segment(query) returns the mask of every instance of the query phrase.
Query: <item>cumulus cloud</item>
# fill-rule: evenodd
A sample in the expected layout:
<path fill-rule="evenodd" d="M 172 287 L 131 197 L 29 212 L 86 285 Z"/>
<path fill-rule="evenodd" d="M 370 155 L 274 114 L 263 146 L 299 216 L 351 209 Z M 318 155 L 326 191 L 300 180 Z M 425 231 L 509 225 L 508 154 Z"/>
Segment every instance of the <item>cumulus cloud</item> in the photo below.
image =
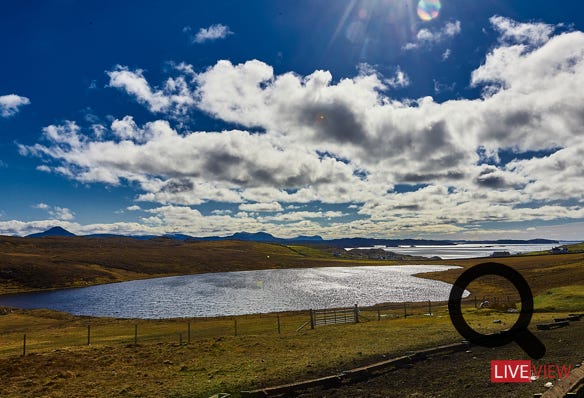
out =
<path fill-rule="evenodd" d="M 268 203 L 245 203 L 238 206 L 241 211 L 256 212 L 277 212 L 283 210 L 281 205 L 277 202 L 272 202 Z"/>
<path fill-rule="evenodd" d="M 70 209 L 62 207 L 56 206 L 51 206 L 42 202 L 32 206 L 34 208 L 47 211 L 50 216 L 57 220 L 69 221 L 74 219 L 74 213 Z"/>
<path fill-rule="evenodd" d="M 500 33 L 499 40 L 504 43 L 523 44 L 527 44 L 535 46 L 541 45 L 547 42 L 556 28 L 552 25 L 541 23 L 522 23 L 500 16 L 492 16 L 490 21 L 494 29 Z"/>
<path fill-rule="evenodd" d="M 456 21 L 452 22 L 447 22 L 440 30 L 432 30 L 424 28 L 419 30 L 416 36 L 416 40 L 414 42 L 406 43 L 402 48 L 406 50 L 410 50 L 429 45 L 442 42 L 459 34 L 462 30 L 460 21 Z"/>
<path fill-rule="evenodd" d="M 190 27 L 186 27 L 182 30 L 186 33 L 189 34 L 191 41 L 198 44 L 204 43 L 209 41 L 213 41 L 221 39 L 224 39 L 228 36 L 233 34 L 233 33 L 228 26 L 221 24 L 214 24 L 206 28 L 200 28 L 196 34 L 192 35 L 192 30 Z"/>
<path fill-rule="evenodd" d="M 324 219 L 330 218 L 325 233 L 331 236 L 424 233 L 460 233 L 466 224 L 584 217 L 584 186 L 577 181 L 583 173 L 584 33 L 576 31 L 557 34 L 543 26 L 519 23 L 495 17 L 491 21 L 501 38 L 470 77 L 470 84 L 483 90 L 480 98 L 451 100 L 440 103 L 429 97 L 397 100 L 391 96 L 391 88 L 407 85 L 407 74 L 399 68 L 393 77 L 384 77 L 372 67 L 361 68 L 356 76 L 335 80 L 329 71 L 318 70 L 304 76 L 292 72 L 276 74 L 271 66 L 256 59 L 237 64 L 224 59 L 196 74 L 189 65 L 180 64 L 181 75 L 157 87 L 146 80 L 143 71 L 118 67 L 110 73 L 110 86 L 120 88 L 152 111 L 172 113 L 176 109 L 195 109 L 234 126 L 224 131 L 193 131 L 180 133 L 165 119 L 138 125 L 130 115 L 114 120 L 99 136 L 72 121 L 45 127 L 42 142 L 19 148 L 22 154 L 43 158 L 42 168 L 80 181 L 113 184 L 133 183 L 142 190 L 136 199 L 161 204 L 143 220 L 152 228 L 193 225 L 207 232 L 269 229 L 287 236 L 302 229 L 318 233 Z M 287 206 L 313 202 L 351 204 L 352 221 L 338 220 L 344 213 L 294 212 Z M 438 31 L 419 32 L 417 43 L 435 43 L 460 33 L 460 22 L 451 22 Z M 215 213 L 207 217 L 191 207 L 210 201 L 238 204 L 239 213 Z M 497 155 L 501 150 L 516 154 L 517 159 L 502 165 Z M 413 187 L 405 193 L 399 186 Z M 548 155 L 532 155 L 543 150 Z M 249 213 L 269 213 L 251 217 Z"/>
<path fill-rule="evenodd" d="M 12 116 L 19 112 L 22 106 L 30 104 L 29 98 L 21 96 L 14 94 L 0 96 L 0 117 L 7 118 Z"/>
<path fill-rule="evenodd" d="M 385 79 L 385 82 L 388 86 L 396 88 L 404 87 L 409 86 L 410 82 L 409 78 L 406 73 L 401 70 L 402 69 L 398 67 L 396 72 L 394 76 L 389 78 Z"/>
<path fill-rule="evenodd" d="M 194 101 L 189 89 L 187 82 L 184 76 L 176 78 L 168 78 L 162 88 L 152 88 L 144 76 L 144 71 L 140 69 L 132 71 L 127 66 L 117 65 L 114 70 L 106 72 L 110 79 L 109 86 L 120 89 L 132 96 L 140 103 L 146 105 L 151 112 L 162 112 L 177 116 L 185 114 L 189 107 L 193 107 Z"/>
<path fill-rule="evenodd" d="M 138 128 L 130 117 L 112 121 L 112 140 L 97 140 L 83 134 L 77 123 L 69 122 L 62 125 L 51 125 L 44 129 L 45 137 L 51 145 L 20 146 L 21 153 L 56 159 L 60 163 L 51 170 L 59 172 L 65 168 L 71 177 L 83 182 L 100 182 L 117 185 L 125 181 L 138 183 L 147 192 L 138 199 L 168 203 L 198 204 L 208 200 L 227 202 L 242 202 L 240 188 L 266 187 L 278 187 L 279 190 L 357 181 L 350 166 L 333 158 L 319 158 L 318 154 L 300 146 L 283 149 L 275 138 L 237 130 L 218 132 L 195 132 L 181 136 L 164 121 L 152 122 Z"/>

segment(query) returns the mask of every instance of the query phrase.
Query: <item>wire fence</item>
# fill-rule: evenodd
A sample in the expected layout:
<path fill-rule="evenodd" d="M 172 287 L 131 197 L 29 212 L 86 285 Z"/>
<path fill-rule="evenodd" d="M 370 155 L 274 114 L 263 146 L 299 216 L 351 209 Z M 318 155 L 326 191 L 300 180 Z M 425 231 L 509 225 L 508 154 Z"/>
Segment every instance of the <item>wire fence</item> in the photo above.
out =
<path fill-rule="evenodd" d="M 177 344 L 192 344 L 199 340 L 229 336 L 262 335 L 282 335 L 293 334 L 334 324 L 375 322 L 419 316 L 430 317 L 437 313 L 447 311 L 447 302 L 427 302 L 414 302 L 388 303 L 364 307 L 337 308 L 280 313 L 242 315 L 234 317 L 153 320 L 133 319 L 114 319 L 67 317 L 63 319 L 50 313 L 41 315 L 18 311 L 3 310 L 4 316 L 0 316 L 0 357 L 22 355 L 50 351 L 63 350 L 71 347 L 115 345 L 137 345 L 158 343 Z M 464 298 L 462 305 L 466 308 L 488 307 L 503 310 L 514 308 L 520 300 L 515 297 L 473 297 Z"/>

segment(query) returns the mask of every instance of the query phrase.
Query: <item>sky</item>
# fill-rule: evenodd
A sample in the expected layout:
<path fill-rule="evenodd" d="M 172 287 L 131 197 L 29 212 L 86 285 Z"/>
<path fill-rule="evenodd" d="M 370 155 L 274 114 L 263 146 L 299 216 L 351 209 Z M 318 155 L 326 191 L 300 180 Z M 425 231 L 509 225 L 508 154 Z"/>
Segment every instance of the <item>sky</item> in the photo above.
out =
<path fill-rule="evenodd" d="M 294 236 L 465 239 L 541 239 L 584 240 L 584 6 L 580 1 L 424 0 L 270 1 L 94 1 L 58 0 L 8 2 L 0 15 L 2 57 L 0 68 L 0 234 L 21 236 L 59 225 L 77 234 L 109 233 L 137 235 L 175 233 L 203 236 L 265 231 L 281 238 Z"/>

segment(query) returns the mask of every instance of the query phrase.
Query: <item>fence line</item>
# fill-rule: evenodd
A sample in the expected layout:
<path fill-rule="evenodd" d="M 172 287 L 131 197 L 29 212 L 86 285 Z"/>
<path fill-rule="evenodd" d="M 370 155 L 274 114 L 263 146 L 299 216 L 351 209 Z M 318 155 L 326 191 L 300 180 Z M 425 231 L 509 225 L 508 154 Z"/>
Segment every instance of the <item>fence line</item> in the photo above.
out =
<path fill-rule="evenodd" d="M 308 328 L 313 329 L 323 326 L 387 320 L 417 316 L 432 316 L 436 311 L 446 312 L 448 302 L 426 302 L 387 303 L 364 307 L 358 306 L 272 314 L 243 315 L 235 317 L 156 320 L 125 320 L 103 321 L 98 318 L 92 319 L 86 323 L 81 319 L 70 321 L 63 321 L 55 318 L 55 325 L 37 326 L 28 326 L 20 324 L 9 329 L 0 317 L 0 357 L 11 355 L 26 355 L 30 353 L 76 346 L 87 346 L 117 344 L 136 345 L 151 342 L 164 342 L 174 344 L 191 344 L 194 339 L 249 335 L 276 334 L 280 335 L 297 333 Z M 520 299 L 509 297 L 477 297 L 463 298 L 463 305 L 467 308 L 478 308 L 485 302 L 498 309 L 513 308 Z"/>

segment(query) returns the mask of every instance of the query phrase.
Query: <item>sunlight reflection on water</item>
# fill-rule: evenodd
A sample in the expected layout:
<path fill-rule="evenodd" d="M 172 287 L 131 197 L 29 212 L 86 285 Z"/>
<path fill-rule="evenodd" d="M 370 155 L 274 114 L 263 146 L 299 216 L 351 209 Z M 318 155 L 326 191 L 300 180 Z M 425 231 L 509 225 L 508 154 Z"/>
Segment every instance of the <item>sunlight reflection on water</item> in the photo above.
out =
<path fill-rule="evenodd" d="M 200 317 L 286 311 L 359 305 L 364 306 L 384 302 L 447 300 L 452 285 L 443 282 L 417 278 L 411 274 L 458 268 L 448 266 L 412 265 L 401 266 L 328 267 L 324 268 L 288 269 L 215 273 L 159 278 L 47 292 L 0 296 L 0 305 L 28 308 L 49 308 L 79 315 L 108 316 L 128 318 L 153 318 Z"/>

